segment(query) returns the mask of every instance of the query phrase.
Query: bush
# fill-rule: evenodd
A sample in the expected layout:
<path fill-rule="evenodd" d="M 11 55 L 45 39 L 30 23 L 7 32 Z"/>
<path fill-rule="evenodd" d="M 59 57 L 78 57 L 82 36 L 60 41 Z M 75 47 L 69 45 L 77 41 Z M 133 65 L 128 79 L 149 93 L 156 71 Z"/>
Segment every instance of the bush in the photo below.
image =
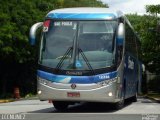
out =
<path fill-rule="evenodd" d="M 149 80 L 148 84 L 148 88 L 150 92 L 151 91 L 155 92 L 160 93 L 160 82 L 159 78 L 160 76 L 157 75 L 156 77 L 151 80 Z"/>

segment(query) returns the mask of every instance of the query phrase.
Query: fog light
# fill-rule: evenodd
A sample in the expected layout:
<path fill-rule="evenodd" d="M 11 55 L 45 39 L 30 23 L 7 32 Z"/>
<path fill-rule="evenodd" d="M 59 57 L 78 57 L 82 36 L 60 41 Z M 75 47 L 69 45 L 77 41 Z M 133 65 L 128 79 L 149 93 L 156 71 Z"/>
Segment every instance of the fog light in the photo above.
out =
<path fill-rule="evenodd" d="M 108 94 L 110 97 L 113 96 L 112 92 L 109 92 Z"/>
<path fill-rule="evenodd" d="M 42 92 L 40 89 L 38 92 L 39 96 Z"/>

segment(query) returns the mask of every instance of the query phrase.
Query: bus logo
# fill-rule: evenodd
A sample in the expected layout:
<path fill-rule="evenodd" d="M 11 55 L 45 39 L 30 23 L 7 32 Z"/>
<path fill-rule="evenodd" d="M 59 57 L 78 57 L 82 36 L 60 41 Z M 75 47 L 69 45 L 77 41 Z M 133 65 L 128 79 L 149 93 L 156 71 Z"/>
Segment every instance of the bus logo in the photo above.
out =
<path fill-rule="evenodd" d="M 77 88 L 76 87 L 76 84 L 72 84 L 71 87 L 73 89 Z"/>

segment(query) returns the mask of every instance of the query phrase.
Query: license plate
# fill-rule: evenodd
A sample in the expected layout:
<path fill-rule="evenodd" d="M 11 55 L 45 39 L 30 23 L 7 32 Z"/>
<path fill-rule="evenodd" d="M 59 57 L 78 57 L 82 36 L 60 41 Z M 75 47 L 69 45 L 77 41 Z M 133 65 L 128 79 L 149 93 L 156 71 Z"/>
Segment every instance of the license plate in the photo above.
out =
<path fill-rule="evenodd" d="M 80 93 L 78 92 L 68 92 L 67 95 L 69 97 L 80 97 Z"/>

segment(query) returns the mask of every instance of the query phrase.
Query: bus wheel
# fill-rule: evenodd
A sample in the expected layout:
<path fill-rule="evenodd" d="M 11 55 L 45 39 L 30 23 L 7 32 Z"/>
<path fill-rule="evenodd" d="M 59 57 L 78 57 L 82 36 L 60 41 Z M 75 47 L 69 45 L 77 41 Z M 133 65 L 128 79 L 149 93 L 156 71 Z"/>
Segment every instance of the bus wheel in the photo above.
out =
<path fill-rule="evenodd" d="M 116 110 L 118 110 L 123 108 L 124 107 L 125 97 L 125 88 L 123 86 L 123 88 L 122 92 L 123 90 L 120 101 L 114 104 L 115 111 Z M 124 86 L 125 86 L 125 85 L 124 84 Z"/>
<path fill-rule="evenodd" d="M 56 110 L 61 111 L 65 111 L 68 107 L 69 104 L 67 102 L 63 101 L 53 101 L 53 104 Z"/>
<path fill-rule="evenodd" d="M 124 104 L 124 97 L 122 97 L 120 101 L 114 104 L 115 111 L 116 110 L 118 110 L 123 108 Z"/>
<path fill-rule="evenodd" d="M 136 93 L 132 98 L 132 100 L 133 102 L 137 102 L 137 91 Z"/>

